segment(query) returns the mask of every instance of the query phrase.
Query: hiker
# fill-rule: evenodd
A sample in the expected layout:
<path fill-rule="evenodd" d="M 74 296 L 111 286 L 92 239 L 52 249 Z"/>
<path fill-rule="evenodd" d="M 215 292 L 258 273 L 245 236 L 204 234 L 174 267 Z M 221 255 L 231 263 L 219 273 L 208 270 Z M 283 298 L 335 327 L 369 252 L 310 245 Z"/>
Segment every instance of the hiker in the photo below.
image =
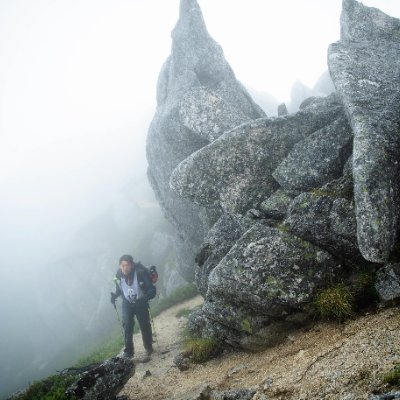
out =
<path fill-rule="evenodd" d="M 115 302 L 118 296 L 122 295 L 122 323 L 124 330 L 124 340 L 125 344 L 124 353 L 124 357 L 134 357 L 133 335 L 134 321 L 134 315 L 137 319 L 142 333 L 143 344 L 147 355 L 150 356 L 153 351 L 153 344 L 152 330 L 150 321 L 149 306 L 148 301 L 156 296 L 156 288 L 152 283 L 148 269 L 139 262 L 135 263 L 131 255 L 122 255 L 119 261 L 119 268 L 114 279 L 116 283 L 116 292 L 111 294 L 111 303 L 115 306 Z"/>

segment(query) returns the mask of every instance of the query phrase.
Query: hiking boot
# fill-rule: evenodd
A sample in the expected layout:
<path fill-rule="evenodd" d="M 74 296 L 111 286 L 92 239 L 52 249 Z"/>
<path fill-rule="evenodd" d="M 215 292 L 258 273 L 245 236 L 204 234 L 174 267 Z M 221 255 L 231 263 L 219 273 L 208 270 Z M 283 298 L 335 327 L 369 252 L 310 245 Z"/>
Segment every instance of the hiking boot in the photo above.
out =
<path fill-rule="evenodd" d="M 146 354 L 149 358 L 151 356 L 154 350 L 152 349 L 154 348 L 149 348 L 151 349 L 146 349 Z"/>
<path fill-rule="evenodd" d="M 126 358 L 132 358 L 134 357 L 134 353 L 133 352 L 129 352 L 125 351 L 123 353 L 123 357 Z"/>

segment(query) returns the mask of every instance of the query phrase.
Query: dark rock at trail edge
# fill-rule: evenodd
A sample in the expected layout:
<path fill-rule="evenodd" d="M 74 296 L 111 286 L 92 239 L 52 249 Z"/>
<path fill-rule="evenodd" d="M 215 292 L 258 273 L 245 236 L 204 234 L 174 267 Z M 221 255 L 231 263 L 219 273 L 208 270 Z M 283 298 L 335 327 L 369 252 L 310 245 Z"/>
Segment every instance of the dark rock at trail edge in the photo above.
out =
<path fill-rule="evenodd" d="M 101 364 L 90 369 L 81 374 L 76 382 L 67 389 L 66 394 L 74 396 L 78 399 L 90 400 L 107 399 L 113 400 L 129 379 L 133 375 L 135 370 L 133 361 L 129 359 L 116 357 L 105 361 Z"/>

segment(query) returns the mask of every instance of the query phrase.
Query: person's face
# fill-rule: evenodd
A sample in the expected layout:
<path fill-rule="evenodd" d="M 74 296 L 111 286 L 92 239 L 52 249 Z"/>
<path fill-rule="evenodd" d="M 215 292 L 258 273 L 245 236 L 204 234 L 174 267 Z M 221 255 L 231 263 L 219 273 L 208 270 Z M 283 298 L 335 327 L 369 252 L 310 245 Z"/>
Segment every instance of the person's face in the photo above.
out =
<path fill-rule="evenodd" d="M 120 265 L 120 268 L 123 274 L 126 276 L 130 273 L 132 269 L 132 265 L 127 261 L 122 261 Z"/>

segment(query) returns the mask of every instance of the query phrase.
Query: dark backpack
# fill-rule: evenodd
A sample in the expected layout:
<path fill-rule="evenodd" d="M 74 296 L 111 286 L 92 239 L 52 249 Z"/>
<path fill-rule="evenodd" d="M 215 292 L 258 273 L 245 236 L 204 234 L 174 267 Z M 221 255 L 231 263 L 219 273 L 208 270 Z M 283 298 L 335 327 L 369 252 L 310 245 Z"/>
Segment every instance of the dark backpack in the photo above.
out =
<path fill-rule="evenodd" d="M 156 267 L 156 266 L 152 265 L 154 266 L 147 267 L 147 268 L 149 272 L 150 279 L 153 285 L 154 284 L 158 281 L 158 273 Z"/>

